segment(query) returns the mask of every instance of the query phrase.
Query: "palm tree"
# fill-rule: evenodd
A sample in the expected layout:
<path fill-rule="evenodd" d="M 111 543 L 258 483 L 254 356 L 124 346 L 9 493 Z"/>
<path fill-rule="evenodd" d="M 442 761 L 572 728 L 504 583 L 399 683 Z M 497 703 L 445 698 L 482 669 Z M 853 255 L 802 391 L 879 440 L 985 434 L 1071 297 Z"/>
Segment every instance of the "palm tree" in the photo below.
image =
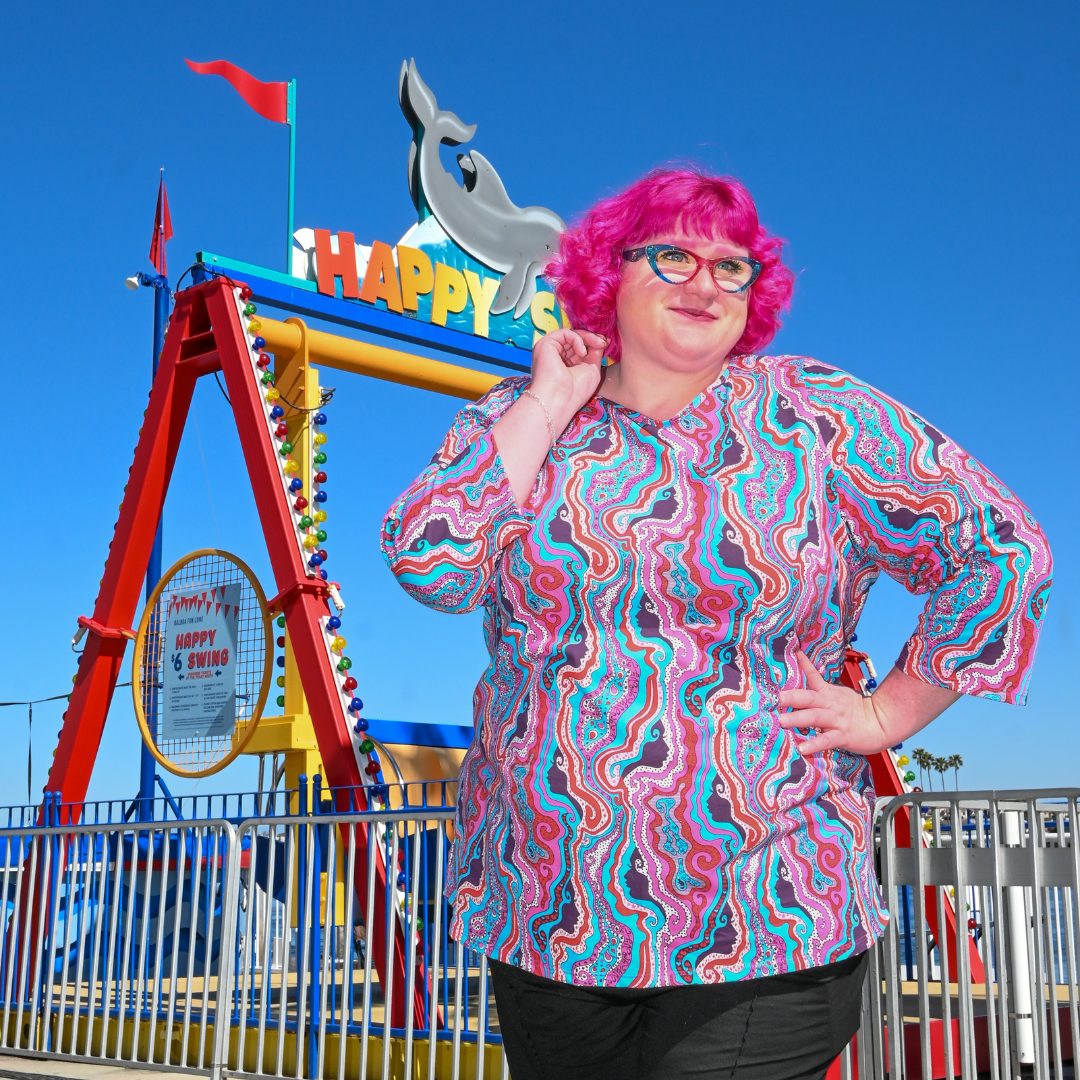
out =
<path fill-rule="evenodd" d="M 917 748 L 912 751 L 911 756 L 920 769 L 920 785 L 924 784 L 923 774 L 924 768 L 929 774 L 930 762 L 930 756 L 926 750 L 922 748 Z"/>
<path fill-rule="evenodd" d="M 955 789 L 958 790 L 958 769 L 964 765 L 964 764 L 961 754 L 952 754 L 949 759 L 949 765 L 954 769 L 954 775 Z"/>
<path fill-rule="evenodd" d="M 942 789 L 944 792 L 944 774 L 951 764 L 950 759 L 939 756 L 935 756 L 932 761 L 933 767 L 941 776 Z"/>

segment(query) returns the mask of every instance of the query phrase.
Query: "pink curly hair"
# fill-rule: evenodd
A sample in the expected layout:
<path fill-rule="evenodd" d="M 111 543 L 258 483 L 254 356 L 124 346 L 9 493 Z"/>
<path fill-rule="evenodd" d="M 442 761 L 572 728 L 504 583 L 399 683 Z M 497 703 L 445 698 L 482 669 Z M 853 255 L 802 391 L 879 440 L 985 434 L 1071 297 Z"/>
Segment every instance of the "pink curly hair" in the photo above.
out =
<path fill-rule="evenodd" d="M 780 314 L 788 309 L 795 276 L 781 261 L 782 239 L 769 235 L 760 224 L 753 199 L 742 184 L 730 177 L 717 177 L 689 169 L 657 169 L 619 193 L 600 201 L 561 236 L 559 250 L 544 269 L 544 277 L 553 287 L 559 303 L 574 327 L 586 329 L 611 338 L 607 356 L 617 361 L 622 353 L 616 323 L 616 302 L 622 274 L 622 251 L 661 237 L 677 225 L 689 232 L 742 245 L 762 264 L 762 272 L 749 290 L 747 324 L 733 352 L 737 354 L 756 352 L 770 342 L 781 325 Z"/>

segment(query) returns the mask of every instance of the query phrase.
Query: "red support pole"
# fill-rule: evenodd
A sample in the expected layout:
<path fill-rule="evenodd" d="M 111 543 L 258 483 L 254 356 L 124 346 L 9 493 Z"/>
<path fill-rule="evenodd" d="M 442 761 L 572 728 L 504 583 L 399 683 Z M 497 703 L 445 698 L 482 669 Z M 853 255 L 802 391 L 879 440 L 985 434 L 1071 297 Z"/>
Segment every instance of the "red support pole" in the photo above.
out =
<path fill-rule="evenodd" d="M 331 787 L 356 789 L 361 803 L 363 779 L 354 753 L 340 693 L 324 646 L 320 618 L 329 614 L 326 588 L 320 579 L 310 579 L 295 538 L 293 518 L 280 478 L 280 459 L 271 442 L 264 417 L 259 384 L 252 378 L 247 343 L 232 293 L 222 282 L 202 286 L 245 460 L 262 526 L 285 619 L 326 775 L 324 779 Z M 380 982 L 385 985 L 387 867 L 377 859 L 376 910 L 370 943 L 379 968 Z M 407 951 L 402 927 L 397 928 L 394 955 L 394 985 L 402 989 L 394 998 L 391 1010 L 391 1026 L 403 1027 Z M 367 898 L 367 859 L 358 859 L 355 874 L 357 897 Z M 426 1026 L 422 996 L 418 988 L 413 1000 L 414 1022 Z"/>
<path fill-rule="evenodd" d="M 880 798 L 905 794 L 904 783 L 889 753 L 884 751 L 868 757 L 876 793 Z M 957 936 L 957 922 L 955 910 L 946 895 L 944 904 L 945 922 L 945 943 L 947 948 L 950 972 L 954 977 L 958 971 L 956 950 Z M 867 655 L 848 648 L 839 682 L 861 693 L 860 681 L 862 677 L 861 664 Z M 909 808 L 903 806 L 895 816 L 895 841 L 897 847 L 911 847 L 911 816 Z M 926 916 L 935 942 L 942 942 L 934 887 L 926 887 L 924 891 Z M 967 932 L 965 923 L 964 935 L 967 941 L 972 984 L 983 983 L 985 976 L 983 962 L 974 941 Z M 954 836 L 954 843 L 959 841 L 958 831 Z"/>

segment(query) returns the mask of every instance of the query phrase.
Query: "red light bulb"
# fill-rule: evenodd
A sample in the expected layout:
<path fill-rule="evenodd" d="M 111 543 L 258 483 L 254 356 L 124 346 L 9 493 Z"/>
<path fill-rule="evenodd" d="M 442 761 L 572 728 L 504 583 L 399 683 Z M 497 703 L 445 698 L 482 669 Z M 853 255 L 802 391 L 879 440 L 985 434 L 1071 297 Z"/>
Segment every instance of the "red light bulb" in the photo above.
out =
<path fill-rule="evenodd" d="M 308 505 L 308 500 L 302 496 L 298 496 L 294 503 L 295 510 L 304 510 Z"/>

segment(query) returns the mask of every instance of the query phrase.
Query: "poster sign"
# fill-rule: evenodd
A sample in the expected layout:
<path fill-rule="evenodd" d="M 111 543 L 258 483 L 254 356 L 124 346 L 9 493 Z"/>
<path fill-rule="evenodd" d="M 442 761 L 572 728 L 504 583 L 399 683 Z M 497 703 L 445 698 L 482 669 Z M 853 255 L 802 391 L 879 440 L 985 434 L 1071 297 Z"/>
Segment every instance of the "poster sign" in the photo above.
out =
<path fill-rule="evenodd" d="M 161 739 L 169 740 L 232 736 L 236 721 L 236 648 L 242 585 L 236 583 L 212 588 L 197 587 L 175 593 L 170 597 L 166 621 L 166 645 L 168 652 L 163 689 Z"/>

